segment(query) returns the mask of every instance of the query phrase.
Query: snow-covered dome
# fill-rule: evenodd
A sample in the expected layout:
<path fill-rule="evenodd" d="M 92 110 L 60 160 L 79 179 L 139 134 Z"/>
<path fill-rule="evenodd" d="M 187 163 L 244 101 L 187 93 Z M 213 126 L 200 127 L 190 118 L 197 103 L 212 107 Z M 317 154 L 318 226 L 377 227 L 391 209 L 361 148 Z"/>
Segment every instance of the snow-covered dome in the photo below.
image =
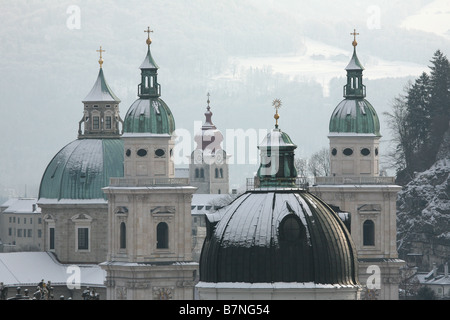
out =
<path fill-rule="evenodd" d="M 40 202 L 44 199 L 55 201 L 67 199 L 85 200 L 98 199 L 107 199 L 101 188 L 108 186 L 111 177 L 119 177 L 123 176 L 123 141 L 118 137 L 117 139 L 79 139 L 70 143 L 60 150 L 50 162 L 45 171 L 40 183 L 39 196 Z"/>
<path fill-rule="evenodd" d="M 256 283 L 291 282 L 310 282 L 318 284 L 358 285 L 356 252 L 350 235 L 340 218 L 326 203 L 304 190 L 281 189 L 273 190 L 261 189 L 246 192 L 227 207 L 208 217 L 208 229 L 200 260 L 200 282 L 233 282 Z M 220 216 L 219 222 L 214 220 Z"/>
<path fill-rule="evenodd" d="M 324 284 L 357 286 L 357 253 L 349 233 L 339 216 L 323 201 L 306 190 L 296 187 L 295 182 L 297 175 L 293 164 L 295 145 L 287 135 L 278 128 L 278 111 L 276 128 L 270 132 L 259 146 L 261 153 L 261 163 L 258 173 L 260 187 L 248 191 L 234 200 L 231 204 L 211 215 L 207 215 L 207 234 L 202 250 L 200 261 L 200 288 L 206 288 L 208 283 L 227 283 L 232 282 L 268 284 L 280 282 Z"/>

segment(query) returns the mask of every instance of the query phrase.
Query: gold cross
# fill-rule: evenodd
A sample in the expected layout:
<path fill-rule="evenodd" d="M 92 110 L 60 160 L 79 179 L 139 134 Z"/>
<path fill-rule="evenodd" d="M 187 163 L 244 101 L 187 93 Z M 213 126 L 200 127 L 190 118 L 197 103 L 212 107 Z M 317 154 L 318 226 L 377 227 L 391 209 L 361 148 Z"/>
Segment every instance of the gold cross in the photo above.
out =
<path fill-rule="evenodd" d="M 357 46 L 356 35 L 359 35 L 359 33 L 356 33 L 356 29 L 355 28 L 353 33 L 351 33 L 349 34 L 354 36 L 354 40 L 353 40 L 352 44 L 355 48 Z"/>
<path fill-rule="evenodd" d="M 144 30 L 144 32 L 148 33 L 148 37 L 147 41 L 146 41 L 148 45 L 150 45 L 152 41 L 150 38 L 150 33 L 154 31 L 150 29 L 150 28 L 149 26 L 147 30 Z"/>
<path fill-rule="evenodd" d="M 104 59 L 103 61 L 102 54 L 102 53 L 106 51 L 104 50 L 102 50 L 102 46 L 101 45 L 99 50 L 95 50 L 100 53 L 100 57 L 99 61 L 100 67 L 101 69 Z"/>

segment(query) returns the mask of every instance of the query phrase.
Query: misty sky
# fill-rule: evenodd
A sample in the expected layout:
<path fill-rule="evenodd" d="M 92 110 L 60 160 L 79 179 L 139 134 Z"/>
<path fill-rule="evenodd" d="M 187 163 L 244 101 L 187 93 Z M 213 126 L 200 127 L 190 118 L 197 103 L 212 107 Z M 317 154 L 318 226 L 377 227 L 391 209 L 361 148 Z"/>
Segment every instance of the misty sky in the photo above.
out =
<path fill-rule="evenodd" d="M 137 96 L 137 86 L 140 80 L 139 66 L 146 54 L 145 30 L 149 25 L 153 30 L 152 54 L 160 67 L 158 80 L 162 87 L 162 98 L 170 107 L 175 117 L 177 127 L 193 132 L 195 121 L 203 121 L 206 104 L 206 93 L 210 91 L 214 123 L 224 132 L 228 129 L 270 129 L 273 125 L 272 99 L 279 98 L 283 101 L 280 122 L 299 147 L 298 156 L 306 157 L 328 144 L 327 134 L 329 115 L 342 98 L 346 65 L 352 52 L 350 32 L 357 28 L 358 54 L 364 66 L 368 100 L 374 105 L 382 122 L 383 147 L 388 148 L 389 133 L 381 113 L 389 110 L 393 98 L 401 93 L 408 80 L 415 79 L 422 72 L 428 72 L 429 62 L 437 48 L 448 55 L 450 51 L 450 4 L 449 0 L 373 1 L 224 0 L 220 1 L 193 0 L 111 1 L 98 0 L 72 1 L 0 0 L 0 126 L 2 133 L 0 140 L 0 198 L 10 196 L 36 196 L 41 178 L 47 165 L 58 151 L 77 137 L 78 125 L 83 109 L 81 101 L 92 88 L 98 73 L 98 49 L 100 45 L 105 49 L 103 67 L 107 81 L 121 101 L 120 107 L 122 118 Z M 237 167 L 230 168 L 232 187 L 236 187 L 257 168 L 254 164 L 240 171 Z"/>

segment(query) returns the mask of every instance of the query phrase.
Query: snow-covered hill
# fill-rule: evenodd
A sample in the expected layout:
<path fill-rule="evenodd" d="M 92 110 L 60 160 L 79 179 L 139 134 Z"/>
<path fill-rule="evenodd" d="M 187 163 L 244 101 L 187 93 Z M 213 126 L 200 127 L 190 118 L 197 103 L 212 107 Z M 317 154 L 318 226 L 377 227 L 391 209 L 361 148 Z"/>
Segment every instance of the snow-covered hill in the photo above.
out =
<path fill-rule="evenodd" d="M 427 170 L 418 174 L 399 194 L 397 204 L 398 250 L 401 258 L 406 259 L 408 253 L 422 254 L 422 259 L 418 261 L 418 267 L 425 270 L 430 269 L 433 263 L 440 265 L 448 261 L 450 257 L 450 136 L 450 129 L 445 137 L 438 155 L 438 159 L 434 165 Z"/>

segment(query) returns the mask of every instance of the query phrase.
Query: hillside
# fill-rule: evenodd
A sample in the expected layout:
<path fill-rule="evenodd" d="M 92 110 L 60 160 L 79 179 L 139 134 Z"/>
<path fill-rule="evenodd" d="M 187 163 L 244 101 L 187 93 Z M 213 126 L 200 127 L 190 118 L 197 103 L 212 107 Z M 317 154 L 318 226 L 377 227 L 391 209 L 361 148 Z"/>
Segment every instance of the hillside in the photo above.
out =
<path fill-rule="evenodd" d="M 431 269 L 433 264 L 441 265 L 445 262 L 447 262 L 450 255 L 450 129 L 446 134 L 440 149 L 436 163 L 427 170 L 418 174 L 411 182 L 407 184 L 399 194 L 397 204 L 398 249 L 400 257 L 406 260 L 409 253 L 422 254 L 422 258 L 417 261 L 420 269 L 425 271 Z"/>

